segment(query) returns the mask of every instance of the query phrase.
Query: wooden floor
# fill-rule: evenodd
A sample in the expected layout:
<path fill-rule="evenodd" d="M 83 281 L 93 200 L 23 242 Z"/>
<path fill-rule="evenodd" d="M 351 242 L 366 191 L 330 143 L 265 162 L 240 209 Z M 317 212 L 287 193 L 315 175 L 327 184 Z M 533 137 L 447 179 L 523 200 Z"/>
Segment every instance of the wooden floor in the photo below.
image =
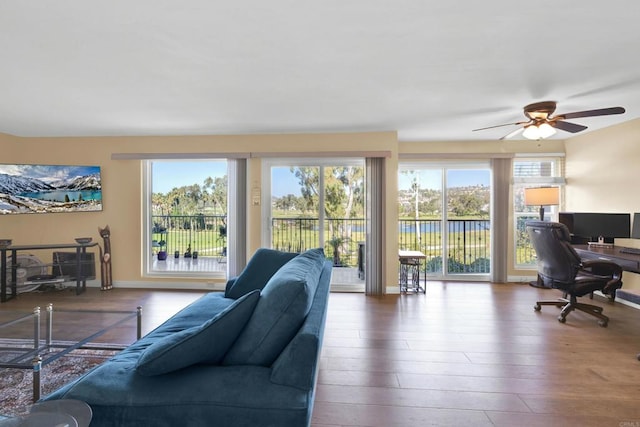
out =
<path fill-rule="evenodd" d="M 640 347 L 640 311 L 618 303 L 612 305 L 596 296 L 595 302 L 603 307 L 611 319 L 608 328 L 599 327 L 595 319 L 579 312 L 571 313 L 564 325 L 556 320 L 559 309 L 547 306 L 539 314 L 532 309 L 536 299 L 555 299 L 560 292 L 521 285 L 495 285 L 483 283 L 428 282 L 426 295 L 391 295 L 379 298 L 347 293 L 332 293 L 331 297 L 313 417 L 314 427 L 339 426 L 561 426 L 640 427 L 640 362 L 635 359 Z M 179 309 L 200 296 L 199 292 L 131 290 L 117 289 L 106 292 L 92 289 L 80 296 L 64 291 L 38 294 L 28 293 L 0 306 L 0 310 L 25 309 L 51 302 L 61 308 L 135 309 L 137 305 L 143 306 L 143 332 L 147 332 Z M 135 331 L 123 332 L 123 339 L 131 339 Z"/>

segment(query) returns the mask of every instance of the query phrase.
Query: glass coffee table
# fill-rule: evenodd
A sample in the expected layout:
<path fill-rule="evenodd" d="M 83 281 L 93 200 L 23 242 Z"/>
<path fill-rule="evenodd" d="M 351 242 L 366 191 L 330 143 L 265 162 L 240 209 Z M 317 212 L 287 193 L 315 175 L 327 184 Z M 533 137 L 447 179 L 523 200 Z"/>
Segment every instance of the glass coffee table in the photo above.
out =
<path fill-rule="evenodd" d="M 41 393 L 41 371 L 47 365 L 76 350 L 122 350 L 131 343 L 117 343 L 115 337 L 122 341 L 123 332 L 114 333 L 120 328 L 132 328 L 125 324 L 136 319 L 135 337 L 131 336 L 131 342 L 141 338 L 141 329 L 142 307 L 137 307 L 135 311 L 65 310 L 54 310 L 50 303 L 42 315 L 40 307 L 35 307 L 31 313 L 4 311 L 0 312 L 0 368 L 32 369 L 33 373 L 33 402 L 38 401 Z M 133 335 L 128 330 L 126 334 Z"/>
<path fill-rule="evenodd" d="M 30 407 L 28 413 L 19 416 L 0 419 L 0 427 L 88 427 L 92 418 L 92 408 L 86 403 L 78 400 L 68 399 L 61 399 L 36 403 Z"/>

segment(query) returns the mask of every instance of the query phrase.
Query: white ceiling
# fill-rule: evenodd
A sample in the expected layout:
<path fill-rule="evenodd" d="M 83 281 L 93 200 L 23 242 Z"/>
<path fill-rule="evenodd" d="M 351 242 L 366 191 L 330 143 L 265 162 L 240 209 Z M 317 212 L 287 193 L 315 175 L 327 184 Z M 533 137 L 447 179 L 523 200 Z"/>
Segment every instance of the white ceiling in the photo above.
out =
<path fill-rule="evenodd" d="M 521 108 L 530 102 L 557 100 L 559 113 L 618 106 L 627 108 L 625 115 L 574 119 L 593 130 L 640 117 L 640 2 L 629 0 L 534 1 L 490 0 L 483 1 L 371 0 L 226 0 L 18 0 L 0 2 L 0 132 L 21 136 L 173 135 L 377 131 L 397 130 L 400 141 L 498 139 L 516 127 L 470 132 L 475 128 L 524 120 Z M 561 131 L 555 137 L 566 138 L 572 135 Z"/>

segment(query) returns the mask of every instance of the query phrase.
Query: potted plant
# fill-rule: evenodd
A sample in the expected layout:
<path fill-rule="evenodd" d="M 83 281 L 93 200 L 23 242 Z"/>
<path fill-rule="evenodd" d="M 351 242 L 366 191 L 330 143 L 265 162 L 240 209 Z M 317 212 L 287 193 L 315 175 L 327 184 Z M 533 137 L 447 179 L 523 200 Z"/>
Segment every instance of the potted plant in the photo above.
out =
<path fill-rule="evenodd" d="M 164 248 L 166 244 L 166 241 L 164 240 L 160 240 L 158 243 L 159 248 L 160 248 L 157 254 L 157 258 L 159 261 L 163 261 L 167 259 L 167 253 L 165 249 Z"/>
<path fill-rule="evenodd" d="M 343 246 L 343 245 L 349 241 L 349 237 L 339 236 L 335 236 L 330 239 L 326 242 L 332 247 L 333 253 L 333 266 L 338 267 L 342 265 L 340 258 L 340 250 Z"/>

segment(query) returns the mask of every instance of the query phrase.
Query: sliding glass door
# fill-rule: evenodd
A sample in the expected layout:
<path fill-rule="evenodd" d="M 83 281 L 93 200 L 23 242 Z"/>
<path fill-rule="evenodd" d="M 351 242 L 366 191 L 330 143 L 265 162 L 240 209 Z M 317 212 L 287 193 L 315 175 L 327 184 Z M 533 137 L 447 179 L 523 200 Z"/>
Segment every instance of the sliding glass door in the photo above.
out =
<path fill-rule="evenodd" d="M 264 214 L 268 222 L 263 240 L 264 245 L 281 250 L 299 252 L 316 247 L 323 247 L 326 255 L 333 263 L 332 285 L 348 287 L 353 290 L 362 290 L 364 283 L 364 254 L 365 232 L 364 195 L 364 161 L 360 159 L 287 159 L 283 161 L 265 161 L 263 182 L 267 183 Z"/>
<path fill-rule="evenodd" d="M 144 262 L 144 274 L 150 276 L 227 278 L 227 237 L 228 219 L 234 222 L 235 218 L 228 218 L 228 161 L 224 159 L 207 160 L 156 160 L 145 162 L 145 179 L 146 199 L 143 237 L 145 241 Z"/>
<path fill-rule="evenodd" d="M 463 278 L 467 280 L 475 277 L 484 280 L 488 278 L 490 273 L 490 243 L 491 239 L 490 214 L 491 175 L 489 165 L 484 163 L 454 164 L 433 164 L 421 162 L 401 164 L 399 176 L 399 249 L 422 251 L 426 257 L 424 268 L 428 275 L 434 278 Z"/>

